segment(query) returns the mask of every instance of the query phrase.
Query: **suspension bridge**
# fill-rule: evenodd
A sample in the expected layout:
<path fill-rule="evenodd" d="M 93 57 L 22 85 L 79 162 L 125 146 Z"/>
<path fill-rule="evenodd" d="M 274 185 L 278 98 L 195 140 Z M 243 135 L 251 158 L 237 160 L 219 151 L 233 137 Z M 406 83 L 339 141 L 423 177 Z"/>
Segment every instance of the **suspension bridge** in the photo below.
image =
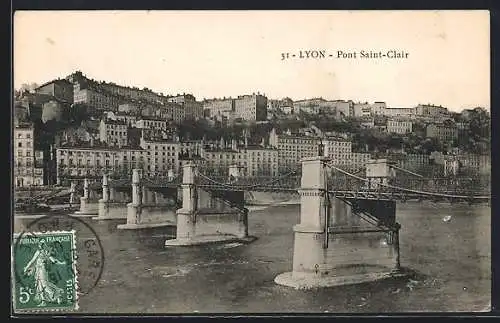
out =
<path fill-rule="evenodd" d="M 401 226 L 396 220 L 396 202 L 410 199 L 472 203 L 491 201 L 490 184 L 477 178 L 452 177 L 440 178 L 426 178 L 416 173 L 399 167 L 384 159 L 370 160 L 361 171 L 350 172 L 337 166 L 329 158 L 320 156 L 302 159 L 301 171 L 291 171 L 276 177 L 267 176 L 251 177 L 241 176 L 239 165 L 231 165 L 227 176 L 215 176 L 202 172 L 194 162 L 183 165 L 181 177 L 169 172 L 165 177 L 146 178 L 140 169 L 134 169 L 131 178 L 113 179 L 104 174 L 102 181 L 91 182 L 86 179 L 81 183 L 72 182 L 70 201 L 77 204 L 77 194 L 83 190 L 83 195 L 80 199 L 80 211 L 74 216 L 92 216 L 96 220 L 119 219 L 127 222 L 118 225 L 118 229 L 139 229 L 162 226 L 176 226 L 176 237 L 165 241 L 165 246 L 184 246 L 226 241 L 238 241 L 249 242 L 255 239 L 248 232 L 248 210 L 245 206 L 245 192 L 251 191 L 274 192 L 288 192 L 300 195 L 300 223 L 294 226 L 295 233 L 292 271 L 276 276 L 275 283 L 298 288 L 309 288 L 361 282 L 402 274 L 399 256 L 399 234 Z"/>

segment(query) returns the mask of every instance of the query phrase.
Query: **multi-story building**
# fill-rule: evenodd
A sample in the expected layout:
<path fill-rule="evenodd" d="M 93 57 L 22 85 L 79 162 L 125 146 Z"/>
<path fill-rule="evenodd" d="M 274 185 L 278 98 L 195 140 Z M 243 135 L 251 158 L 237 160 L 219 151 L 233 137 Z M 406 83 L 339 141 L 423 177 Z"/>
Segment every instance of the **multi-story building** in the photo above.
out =
<path fill-rule="evenodd" d="M 127 137 L 128 127 L 126 122 L 118 120 L 114 120 L 106 118 L 102 118 L 100 122 L 99 129 L 99 138 L 101 142 L 105 143 L 109 146 L 118 146 L 118 147 L 127 145 Z"/>
<path fill-rule="evenodd" d="M 180 146 L 180 153 L 185 156 L 200 156 L 202 155 L 202 151 L 204 147 L 204 141 L 202 140 L 184 140 L 179 142 Z"/>
<path fill-rule="evenodd" d="M 372 115 L 386 115 L 386 112 L 387 106 L 385 102 L 374 102 L 371 106 L 371 111 Z"/>
<path fill-rule="evenodd" d="M 93 177 L 98 178 L 105 174 L 111 175 L 122 178 L 130 176 L 134 168 L 146 170 L 147 163 L 145 163 L 146 153 L 143 149 L 139 148 L 124 147 L 85 146 L 81 146 L 68 145 L 56 149 L 57 174 L 58 182 L 65 178 L 76 178 Z"/>
<path fill-rule="evenodd" d="M 35 150 L 34 143 L 34 128 L 32 124 L 22 124 L 14 128 L 14 185 L 17 187 L 22 187 L 34 185 L 44 185 L 43 151 Z"/>
<path fill-rule="evenodd" d="M 363 116 L 359 118 L 360 124 L 362 127 L 367 128 L 374 128 L 375 126 L 375 118 L 373 117 L 367 116 Z"/>
<path fill-rule="evenodd" d="M 249 177 L 256 176 L 277 176 L 279 171 L 278 166 L 278 162 L 279 154 L 277 149 L 271 147 L 267 148 L 262 146 L 257 145 L 251 146 L 250 145 L 245 147 L 244 153 L 244 157 L 246 164 L 244 170 L 244 175 Z"/>
<path fill-rule="evenodd" d="M 167 102 L 159 108 L 159 118 L 161 118 L 165 120 L 171 121 L 178 124 L 185 120 L 186 118 L 185 112 L 186 112 L 182 105 L 175 103 L 171 102 Z"/>
<path fill-rule="evenodd" d="M 97 111 L 117 111 L 121 101 L 117 96 L 105 92 L 96 86 L 91 85 L 86 83 L 74 83 L 74 95 L 73 102 L 76 104 L 80 103 L 85 104 L 93 109 Z"/>
<path fill-rule="evenodd" d="M 432 123 L 426 126 L 426 137 L 429 138 L 436 138 L 443 142 L 449 142 L 458 139 L 458 130 L 456 126 L 457 125 L 450 125 L 442 124 Z"/>
<path fill-rule="evenodd" d="M 139 106 L 137 104 L 133 103 L 122 103 L 124 104 L 119 104 L 118 109 L 118 113 L 122 113 L 134 115 L 138 115 L 140 112 Z"/>
<path fill-rule="evenodd" d="M 140 147 L 146 152 L 145 157 L 145 173 L 149 176 L 166 176 L 167 172 L 171 169 L 178 173 L 179 169 L 179 163 L 180 143 L 176 141 L 161 139 L 149 139 L 141 138 L 140 143 Z"/>
<path fill-rule="evenodd" d="M 346 117 L 350 117 L 354 115 L 354 104 L 352 100 L 346 101 L 339 100 L 337 101 L 336 102 L 336 107 L 337 113 L 342 114 Z"/>
<path fill-rule="evenodd" d="M 346 169 L 349 169 L 353 171 L 356 171 L 364 167 L 365 167 L 366 163 L 371 159 L 371 155 L 369 153 L 365 153 L 353 152 L 350 155 L 350 162 L 346 165 Z"/>
<path fill-rule="evenodd" d="M 387 120 L 387 132 L 392 133 L 400 134 L 404 134 L 411 133 L 412 131 L 412 122 L 410 121 L 405 120 L 401 119 L 391 119 Z"/>
<path fill-rule="evenodd" d="M 42 85 L 35 89 L 35 92 L 39 94 L 45 94 L 53 96 L 56 100 L 67 103 L 72 103 L 74 95 L 73 92 L 73 84 L 68 81 L 69 80 L 63 79 L 57 79 L 48 82 Z"/>
<path fill-rule="evenodd" d="M 321 112 L 329 113 L 334 112 L 338 105 L 338 102 L 342 101 L 332 101 L 326 100 L 322 98 L 313 98 L 311 99 L 307 99 L 301 100 L 294 102 L 294 107 L 303 112 L 315 114 Z"/>
<path fill-rule="evenodd" d="M 415 116 L 415 108 L 414 108 L 395 107 L 397 108 L 386 108 L 384 111 L 384 115 L 388 116 L 389 117 L 403 117 L 410 118 L 414 116 Z"/>
<path fill-rule="evenodd" d="M 343 166 L 347 166 L 351 164 L 352 142 L 339 138 L 329 138 L 327 137 L 322 140 L 324 147 L 324 155 L 330 157 L 333 164 Z"/>
<path fill-rule="evenodd" d="M 207 111 L 207 116 L 211 118 L 219 120 L 224 117 L 230 119 L 234 117 L 235 109 L 235 100 L 231 98 L 224 98 L 222 99 L 214 99 L 208 100 L 203 103 L 203 109 Z"/>
<path fill-rule="evenodd" d="M 77 83 L 84 83 L 88 84 L 94 88 L 107 94 L 111 96 L 123 98 L 123 101 L 146 101 L 154 103 L 166 102 L 166 97 L 161 94 L 156 93 L 147 88 L 140 89 L 136 87 L 130 87 L 118 85 L 114 83 L 110 82 L 99 82 L 92 80 L 88 79 L 82 72 L 78 71 L 67 77 L 68 80 L 74 84 Z"/>
<path fill-rule="evenodd" d="M 354 103 L 353 106 L 353 116 L 356 117 L 369 117 L 372 113 L 372 105 L 367 102 L 363 103 Z"/>
<path fill-rule="evenodd" d="M 223 139 L 221 139 L 221 145 L 212 145 L 204 147 L 201 152 L 201 157 L 206 160 L 205 165 L 207 173 L 217 175 L 228 175 L 229 166 L 234 165 L 238 165 L 246 169 L 247 165 L 246 157 L 244 153 L 241 148 L 237 146 L 236 142 L 233 140 L 230 146 L 226 145 Z"/>
<path fill-rule="evenodd" d="M 241 167 L 241 175 L 250 177 L 259 176 L 274 176 L 278 175 L 278 149 L 271 147 L 267 147 L 260 145 L 239 144 L 233 139 L 229 146 L 221 139 L 221 144 L 203 147 L 201 151 L 201 156 L 205 161 L 205 168 L 207 172 L 217 175 L 227 175 L 230 165 L 237 165 Z"/>
<path fill-rule="evenodd" d="M 201 102 L 197 102 L 195 97 L 191 94 L 182 94 L 184 95 L 179 95 L 167 98 L 167 102 L 176 103 L 182 106 L 184 111 L 184 115 L 185 119 L 197 120 L 203 117 L 203 105 Z"/>
<path fill-rule="evenodd" d="M 449 112 L 447 108 L 441 106 L 437 106 L 428 104 L 419 104 L 415 109 L 415 114 L 418 116 L 426 117 L 430 117 L 445 116 L 449 114 Z"/>
<path fill-rule="evenodd" d="M 120 111 L 115 113 L 111 112 L 107 112 L 106 115 L 107 118 L 123 122 L 129 127 L 135 127 L 138 117 L 135 115 L 130 113 L 120 112 Z"/>
<path fill-rule="evenodd" d="M 334 164 L 344 168 L 348 168 L 352 166 L 352 143 L 344 138 L 334 137 L 329 137 L 321 138 L 317 136 L 300 136 L 288 134 L 277 134 L 274 128 L 269 135 L 269 145 L 278 149 L 278 167 L 280 172 L 285 172 L 288 170 L 295 170 L 301 168 L 300 161 L 304 158 L 317 156 L 319 151 L 319 145 L 323 143 L 324 149 L 324 155 L 330 157 L 333 165 Z"/>
<path fill-rule="evenodd" d="M 234 101 L 234 110 L 236 118 L 240 118 L 244 120 L 253 121 L 265 121 L 267 118 L 267 99 L 264 95 L 256 94 L 246 95 L 238 96 Z"/>
<path fill-rule="evenodd" d="M 300 161 L 302 158 L 318 156 L 318 146 L 321 140 L 317 137 L 297 136 L 286 134 L 277 134 L 275 129 L 272 129 L 269 138 L 269 145 L 278 149 L 279 169 L 280 172 L 284 172 L 292 170 L 300 169 Z"/>
<path fill-rule="evenodd" d="M 147 117 L 140 117 L 136 122 L 135 127 L 141 129 L 147 129 L 166 130 L 167 128 L 167 121 L 163 119 Z"/>

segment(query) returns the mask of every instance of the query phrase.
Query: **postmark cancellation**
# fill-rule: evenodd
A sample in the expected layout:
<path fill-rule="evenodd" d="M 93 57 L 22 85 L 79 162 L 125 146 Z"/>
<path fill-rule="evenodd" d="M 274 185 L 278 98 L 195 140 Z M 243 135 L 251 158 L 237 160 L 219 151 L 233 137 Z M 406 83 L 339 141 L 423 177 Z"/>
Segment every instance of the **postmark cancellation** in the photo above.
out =
<path fill-rule="evenodd" d="M 13 305 L 15 313 L 32 312 L 62 312 L 78 310 L 78 286 L 76 243 L 75 230 L 67 231 L 34 232 L 14 235 L 14 241 L 12 255 L 13 284 L 12 288 Z"/>

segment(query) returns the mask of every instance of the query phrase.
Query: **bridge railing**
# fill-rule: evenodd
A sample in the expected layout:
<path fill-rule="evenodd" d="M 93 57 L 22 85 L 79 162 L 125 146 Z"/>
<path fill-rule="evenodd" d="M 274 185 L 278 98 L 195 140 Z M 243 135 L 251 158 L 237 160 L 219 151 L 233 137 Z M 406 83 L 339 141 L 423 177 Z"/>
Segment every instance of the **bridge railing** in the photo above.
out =
<path fill-rule="evenodd" d="M 296 176 L 286 176 L 278 177 L 266 176 L 244 177 L 240 177 L 236 179 L 231 179 L 227 176 L 211 176 L 207 178 L 209 176 L 198 176 L 196 179 L 196 184 L 206 186 L 217 186 L 226 187 L 227 189 L 236 188 L 234 189 L 241 188 L 251 189 L 252 187 L 259 188 L 276 188 L 276 190 L 283 189 L 296 189 L 300 188 L 300 176 L 294 175 Z"/>
<path fill-rule="evenodd" d="M 487 195 L 491 193 L 491 181 L 484 178 L 426 178 L 404 177 L 389 178 L 381 177 L 373 177 L 368 179 L 352 177 L 344 174 L 337 174 L 328 178 L 328 189 L 331 191 L 344 191 L 355 192 L 359 191 L 366 192 L 395 193 L 411 193 L 418 194 L 418 192 L 429 193 L 457 195 L 478 196 Z"/>
<path fill-rule="evenodd" d="M 447 194 L 462 195 L 479 195 L 490 194 L 490 184 L 479 178 L 394 178 L 389 181 L 390 185 L 418 191 Z"/>

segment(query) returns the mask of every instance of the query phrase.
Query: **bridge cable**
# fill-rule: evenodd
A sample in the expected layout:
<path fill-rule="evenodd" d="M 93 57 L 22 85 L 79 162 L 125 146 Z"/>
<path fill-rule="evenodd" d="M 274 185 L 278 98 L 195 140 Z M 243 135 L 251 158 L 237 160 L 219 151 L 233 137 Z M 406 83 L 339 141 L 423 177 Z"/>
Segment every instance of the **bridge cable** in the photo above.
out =
<path fill-rule="evenodd" d="M 208 176 L 198 171 L 197 174 L 213 183 L 214 183 L 218 185 L 230 188 L 237 188 L 241 189 L 243 188 L 248 190 L 254 188 L 260 187 L 266 185 L 272 184 L 290 176 L 290 175 L 295 174 L 298 172 L 296 171 L 292 171 L 288 173 L 270 181 L 266 183 L 257 184 L 253 185 L 236 185 L 220 182 L 211 178 Z"/>
<path fill-rule="evenodd" d="M 389 166 L 397 170 L 399 170 L 406 173 L 413 175 L 417 177 L 423 178 L 424 176 L 421 175 L 417 173 L 412 172 L 403 168 L 397 167 L 399 166 L 391 165 Z"/>
<path fill-rule="evenodd" d="M 400 187 L 382 183 L 377 183 L 378 185 L 402 191 L 423 195 L 427 195 L 439 197 L 455 198 L 470 199 L 468 198 L 481 199 L 487 199 L 492 198 L 487 196 L 471 196 L 455 195 L 429 192 L 416 190 L 405 188 Z M 347 175 L 363 181 L 365 182 L 369 182 L 369 180 L 365 178 L 362 178 L 353 174 L 351 174 L 331 164 L 326 163 L 327 166 Z"/>

